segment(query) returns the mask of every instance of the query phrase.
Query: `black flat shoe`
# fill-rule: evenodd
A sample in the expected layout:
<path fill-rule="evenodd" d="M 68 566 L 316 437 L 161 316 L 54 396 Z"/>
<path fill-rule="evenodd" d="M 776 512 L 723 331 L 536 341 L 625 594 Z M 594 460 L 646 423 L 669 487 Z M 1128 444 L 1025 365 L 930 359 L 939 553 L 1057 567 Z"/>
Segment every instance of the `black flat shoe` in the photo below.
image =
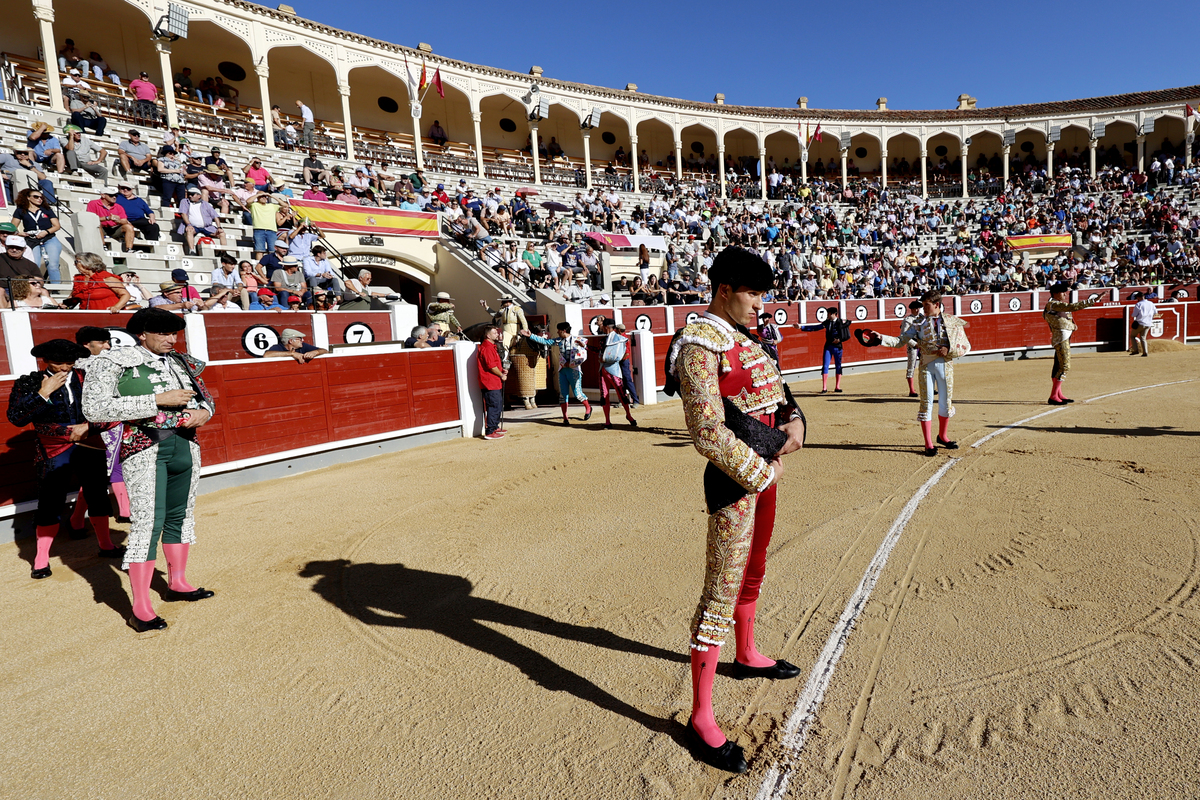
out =
<path fill-rule="evenodd" d="M 707 744 L 694 728 L 690 717 L 686 729 L 686 737 L 688 745 L 696 759 L 715 768 L 734 773 L 743 773 L 747 771 L 748 765 L 744 757 L 744 749 L 727 738 L 725 743 L 718 747 L 713 747 Z"/>
<path fill-rule="evenodd" d="M 567 426 L 571 425 L 569 419 L 565 418 L 561 421 L 563 425 Z"/>
<path fill-rule="evenodd" d="M 214 591 L 205 589 L 202 587 L 189 592 L 180 592 L 168 589 L 163 598 L 166 602 L 183 601 L 192 602 L 210 598 L 216 595 Z"/>
<path fill-rule="evenodd" d="M 137 632 L 140 633 L 165 629 L 168 627 L 167 623 L 163 618 L 156 616 L 153 620 L 147 621 L 143 621 L 135 615 L 131 615 L 127 620 L 127 624 Z"/>
<path fill-rule="evenodd" d="M 1047 404 L 1058 406 L 1065 405 L 1070 401 L 1064 400 L 1057 400 L 1052 398 L 1047 401 Z"/>
<path fill-rule="evenodd" d="M 103 558 L 108 558 L 112 559 L 121 558 L 125 555 L 126 550 L 126 546 L 116 546 L 110 549 L 100 548 L 98 552 L 98 557 Z"/>
<path fill-rule="evenodd" d="M 583 418 L 583 421 L 588 421 L 592 415 L 592 410 L 588 410 Z"/>
<path fill-rule="evenodd" d="M 775 664 L 765 667 L 754 667 L 741 663 L 735 659 L 733 667 L 733 677 L 738 680 L 743 680 L 749 678 L 766 678 L 776 680 L 797 678 L 801 672 L 800 668 L 784 660 L 777 660 Z"/>
<path fill-rule="evenodd" d="M 956 441 L 949 441 L 945 440 L 939 436 L 936 439 L 936 443 L 941 446 L 947 449 L 958 449 L 958 445 Z"/>
<path fill-rule="evenodd" d="M 910 392 L 908 395 L 909 398 L 915 398 L 919 397 L 919 394 L 915 392 Z"/>
<path fill-rule="evenodd" d="M 1071 403 L 1076 402 L 1072 399 L 1066 398 L 1063 398 L 1063 402 L 1068 404 Z"/>
<path fill-rule="evenodd" d="M 824 389 L 820 391 L 820 394 L 824 394 L 828 393 L 828 389 Z"/>
<path fill-rule="evenodd" d="M 835 388 L 834 391 L 836 393 L 844 393 L 842 392 L 844 391 L 839 388 Z"/>
<path fill-rule="evenodd" d="M 604 428 L 609 430 L 613 429 L 613 426 L 611 422 L 607 422 L 605 423 L 604 424 Z"/>
<path fill-rule="evenodd" d="M 52 573 L 50 567 L 49 566 L 39 569 L 31 569 L 31 579 L 42 579 L 50 577 Z"/>
<path fill-rule="evenodd" d="M 90 533 L 86 526 L 78 529 L 74 528 L 69 528 L 69 538 L 72 540 L 82 540 L 89 537 Z"/>
<path fill-rule="evenodd" d="M 627 418 L 630 425 L 630 426 L 635 428 L 638 427 L 638 423 L 636 419 L 631 418 Z"/>
<path fill-rule="evenodd" d="M 932 457 L 937 455 L 937 447 L 931 448 L 924 448 L 924 455 L 928 457 Z"/>

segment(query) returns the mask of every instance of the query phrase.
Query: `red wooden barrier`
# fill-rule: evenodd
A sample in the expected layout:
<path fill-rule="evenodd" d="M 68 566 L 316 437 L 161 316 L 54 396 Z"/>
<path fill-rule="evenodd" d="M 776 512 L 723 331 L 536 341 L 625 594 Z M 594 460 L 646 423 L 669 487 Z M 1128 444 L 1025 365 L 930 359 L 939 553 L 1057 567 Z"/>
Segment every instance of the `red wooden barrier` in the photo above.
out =
<path fill-rule="evenodd" d="M 14 380 L 0 381 L 0 425 L 0 442 L 4 443 L 0 451 L 0 506 L 36 497 L 37 478 L 34 468 L 34 434 L 31 427 L 18 428 L 8 422 L 7 413 L 10 394 Z"/>
<path fill-rule="evenodd" d="M 0 374 L 10 374 L 12 370 L 12 367 L 8 357 L 7 345 L 3 335 L 0 335 Z"/>
<path fill-rule="evenodd" d="M 999 293 L 999 310 L 1002 312 L 1018 312 L 1029 311 L 1033 309 L 1033 292 L 1017 292 L 1013 293 Z"/>
<path fill-rule="evenodd" d="M 862 300 L 845 300 L 845 319 L 853 323 L 864 323 L 870 321 L 877 321 L 879 317 L 879 303 L 877 299 Z"/>
<path fill-rule="evenodd" d="M 293 328 L 305 334 L 306 341 L 311 343 L 313 333 L 310 313 L 297 312 L 248 311 L 239 313 L 205 314 L 204 319 L 207 336 L 209 360 L 229 360 L 260 356 L 264 347 L 258 347 L 270 340 L 257 336 L 250 330 L 255 327 L 271 328 L 277 336 L 285 328 Z M 251 342 L 251 348 L 247 348 L 247 342 Z"/>
<path fill-rule="evenodd" d="M 993 313 L 993 295 L 989 294 L 975 294 L 961 297 L 960 314 L 964 317 L 969 317 L 984 313 Z M 1029 310 L 1028 306 L 1024 310 Z M 1006 306 L 1003 310 L 1007 310 Z"/>
<path fill-rule="evenodd" d="M 644 306 L 642 307 L 627 307 L 620 310 L 621 320 L 626 327 L 627 333 L 636 330 L 650 331 L 654 333 L 668 333 L 667 318 L 669 307 L 665 306 Z M 607 312 L 610 316 L 612 312 Z"/>
<path fill-rule="evenodd" d="M 29 311 L 34 343 L 39 344 L 53 339 L 62 338 L 74 341 L 77 330 L 85 326 L 94 326 L 108 329 L 119 338 L 126 338 L 129 344 L 133 343 L 132 337 L 125 333 L 124 326 L 132 315 L 132 311 L 116 314 L 100 311 Z M 182 333 L 178 337 L 176 349 L 181 352 L 187 352 L 185 337 Z M 206 320 L 213 318 L 206 315 Z"/>
<path fill-rule="evenodd" d="M 609 308 L 582 308 L 582 329 L 577 331 L 572 331 L 572 335 L 592 335 L 603 332 L 602 319 L 613 315 L 613 309 Z M 627 330 L 630 326 L 630 322 L 626 322 Z"/>
<path fill-rule="evenodd" d="M 322 315 L 326 321 L 330 345 L 392 341 L 391 316 L 387 311 L 347 311 L 345 312 L 329 312 Z"/>
<path fill-rule="evenodd" d="M 688 305 L 679 305 L 670 307 L 671 314 L 673 315 L 674 329 L 676 331 L 687 325 L 690 321 L 704 312 L 707 308 L 707 304 L 692 304 Z"/>

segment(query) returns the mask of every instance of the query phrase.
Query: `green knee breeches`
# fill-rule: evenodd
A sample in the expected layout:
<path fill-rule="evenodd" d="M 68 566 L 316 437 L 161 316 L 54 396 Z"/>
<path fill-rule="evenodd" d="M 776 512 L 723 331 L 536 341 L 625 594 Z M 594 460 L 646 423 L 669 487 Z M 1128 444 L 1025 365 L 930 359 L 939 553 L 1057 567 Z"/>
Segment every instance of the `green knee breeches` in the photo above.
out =
<path fill-rule="evenodd" d="M 189 441 L 177 435 L 168 438 L 158 444 L 156 468 L 154 516 L 148 560 L 153 561 L 157 558 L 157 548 L 160 537 L 163 543 L 176 544 L 182 541 L 182 526 L 185 518 L 193 464 Z"/>

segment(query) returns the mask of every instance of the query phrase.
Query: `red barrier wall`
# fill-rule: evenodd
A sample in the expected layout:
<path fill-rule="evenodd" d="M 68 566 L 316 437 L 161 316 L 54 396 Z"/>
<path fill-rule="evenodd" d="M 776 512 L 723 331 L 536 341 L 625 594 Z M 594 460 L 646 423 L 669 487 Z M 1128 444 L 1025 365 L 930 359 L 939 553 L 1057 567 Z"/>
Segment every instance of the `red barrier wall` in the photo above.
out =
<path fill-rule="evenodd" d="M 7 346 L 3 336 L 0 334 L 0 374 L 10 374 L 12 370 L 10 362 L 8 358 Z"/>
<path fill-rule="evenodd" d="M 384 342 L 392 340 L 391 319 L 390 313 L 385 311 L 348 311 L 344 312 L 327 312 L 322 315 L 326 320 L 330 344 L 334 345 L 351 343 L 355 344 L 369 341 Z M 361 326 L 369 327 L 372 338 L 363 338 Z M 352 327 L 348 337 L 345 330 Z"/>
<path fill-rule="evenodd" d="M 133 312 L 125 312 L 117 314 L 100 311 L 56 311 L 36 311 L 30 312 L 34 343 L 39 344 L 53 339 L 62 338 L 74 341 L 76 332 L 80 327 L 89 326 L 123 330 Z M 176 349 L 181 352 L 187 352 L 185 336 L 181 334 L 177 339 Z M 206 315 L 206 321 L 213 317 Z"/>
<path fill-rule="evenodd" d="M 243 336 L 249 328 L 260 325 L 272 328 L 278 334 L 285 328 L 292 328 L 304 333 L 307 341 L 312 342 L 313 331 L 310 313 L 262 311 L 248 311 L 238 313 L 204 314 L 205 327 L 207 335 L 209 361 L 228 360 L 255 357 L 243 344 Z"/>
<path fill-rule="evenodd" d="M 8 422 L 7 413 L 10 394 L 14 380 L 0 381 L 0 434 L 3 446 L 0 450 L 0 505 L 7 505 L 17 501 L 35 498 L 37 481 L 34 465 L 34 435 L 31 427 L 19 428 Z"/>
<path fill-rule="evenodd" d="M 627 307 L 620 310 L 621 320 L 626 327 L 627 333 L 637 330 L 646 330 L 655 333 L 668 333 L 667 318 L 669 307 L 665 306 L 645 306 L 643 307 Z"/>
<path fill-rule="evenodd" d="M 673 316 L 674 324 L 674 330 L 678 330 L 684 327 L 688 324 L 688 317 L 694 314 L 698 316 L 707 309 L 707 304 L 694 304 L 688 305 L 671 306 L 670 309 Z"/>

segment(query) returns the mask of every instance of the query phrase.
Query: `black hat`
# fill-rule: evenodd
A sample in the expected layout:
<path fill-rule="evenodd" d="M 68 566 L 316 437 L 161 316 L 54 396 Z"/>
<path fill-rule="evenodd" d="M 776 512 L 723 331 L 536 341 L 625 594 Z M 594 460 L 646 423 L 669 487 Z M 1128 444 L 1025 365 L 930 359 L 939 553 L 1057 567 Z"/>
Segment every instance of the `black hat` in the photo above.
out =
<path fill-rule="evenodd" d="M 572 328 L 570 322 L 561 322 L 556 325 L 558 331 L 564 331 L 570 333 Z"/>
<path fill-rule="evenodd" d="M 111 333 L 108 329 L 92 326 L 83 326 L 75 333 L 75 340 L 78 345 L 85 345 L 90 342 L 95 341 L 111 341 Z"/>
<path fill-rule="evenodd" d="M 176 333 L 185 327 L 185 322 L 183 318 L 168 311 L 157 308 L 146 308 L 135 312 L 125 326 L 128 333 L 136 338 L 143 333 L 154 333 L 163 334 Z"/>
<path fill-rule="evenodd" d="M 79 359 L 90 356 L 90 352 L 84 347 L 68 340 L 59 338 L 34 346 L 31 350 L 31 355 L 44 360 L 60 363 L 72 363 Z"/>
<path fill-rule="evenodd" d="M 1050 286 L 1049 290 L 1051 294 L 1064 293 L 1069 292 L 1071 288 L 1069 282 L 1061 281 Z"/>
<path fill-rule="evenodd" d="M 734 246 L 728 246 L 717 255 L 709 272 L 710 284 L 715 288 L 720 285 L 728 285 L 736 289 L 743 286 L 756 291 L 767 291 L 774 285 L 774 277 L 770 267 L 757 255 L 747 250 Z"/>
<path fill-rule="evenodd" d="M 912 300 L 908 305 L 909 310 L 915 310 L 920 309 L 923 307 L 920 300 Z"/>
<path fill-rule="evenodd" d="M 832 306 L 827 308 L 827 314 L 840 316 L 840 312 L 838 306 Z"/>

